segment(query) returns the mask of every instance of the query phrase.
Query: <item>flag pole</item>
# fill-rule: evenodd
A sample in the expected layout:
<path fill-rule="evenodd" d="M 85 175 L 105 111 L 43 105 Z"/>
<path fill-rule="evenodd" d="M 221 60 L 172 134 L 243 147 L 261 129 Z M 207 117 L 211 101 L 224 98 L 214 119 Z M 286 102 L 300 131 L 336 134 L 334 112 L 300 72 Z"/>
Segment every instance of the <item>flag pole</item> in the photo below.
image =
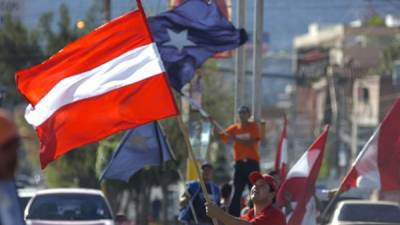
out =
<path fill-rule="evenodd" d="M 328 211 L 332 206 L 334 202 L 339 196 L 341 194 L 340 189 L 339 189 L 335 191 L 333 197 L 329 199 L 329 201 L 327 205 L 324 209 L 320 217 L 325 221 L 326 213 L 327 215 Z"/>
<path fill-rule="evenodd" d="M 182 97 L 189 101 L 189 102 L 194 108 L 200 112 L 201 116 L 210 120 L 210 122 L 222 132 L 226 134 L 227 134 L 224 128 L 215 120 L 210 116 L 208 112 L 207 112 L 197 103 L 191 98 L 188 96 L 180 92 L 178 92 L 180 95 Z"/>
<path fill-rule="evenodd" d="M 181 130 L 183 134 L 185 142 L 187 146 L 187 150 L 189 158 L 195 162 L 195 158 L 190 141 L 189 140 L 187 128 L 185 126 L 181 117 L 182 116 L 177 116 L 178 123 Z M 204 194 L 205 199 L 207 203 L 211 203 L 204 180 L 200 173 L 200 171 L 199 167 L 197 163 L 194 163 L 195 171 L 196 172 L 199 179 L 200 185 L 202 190 Z M 214 225 L 218 225 L 217 220 L 214 218 L 212 218 L 212 221 Z"/>

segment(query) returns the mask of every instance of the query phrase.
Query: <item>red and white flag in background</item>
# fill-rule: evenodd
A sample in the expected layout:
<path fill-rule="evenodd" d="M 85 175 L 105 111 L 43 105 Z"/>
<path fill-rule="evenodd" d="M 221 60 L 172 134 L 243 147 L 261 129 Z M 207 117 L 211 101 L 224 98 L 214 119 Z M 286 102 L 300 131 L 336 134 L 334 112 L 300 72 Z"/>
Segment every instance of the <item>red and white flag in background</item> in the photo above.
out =
<path fill-rule="evenodd" d="M 284 119 L 283 129 L 282 131 L 279 139 L 276 157 L 275 159 L 275 163 L 274 167 L 275 171 L 279 172 L 281 181 L 282 182 L 285 180 L 287 172 L 288 167 L 287 166 L 288 161 L 287 152 L 287 143 L 288 145 L 287 136 L 287 127 L 288 123 L 286 115 L 285 114 Z"/>
<path fill-rule="evenodd" d="M 346 191 L 351 188 L 375 189 L 382 191 L 389 191 L 400 190 L 400 107 L 400 98 L 398 98 L 391 109 L 386 115 L 384 119 L 375 131 L 367 143 L 366 143 L 353 164 L 349 172 L 342 182 L 339 191 Z"/>
<path fill-rule="evenodd" d="M 315 191 L 315 186 L 323 159 L 324 153 L 324 148 L 328 133 L 329 128 L 327 125 L 322 133 L 314 142 L 296 163 L 290 170 L 287 175 L 286 180 L 282 183 L 277 196 L 277 202 L 280 207 L 284 207 L 286 204 L 291 204 L 293 211 L 288 215 L 287 219 L 288 225 L 298 225 L 305 224 L 309 225 L 314 223 L 307 221 L 310 219 L 316 221 L 316 215 L 307 216 L 313 214 L 310 207 L 313 203 L 314 199 L 312 198 Z M 290 196 L 290 203 L 285 202 L 289 198 L 286 196 Z"/>
<path fill-rule="evenodd" d="M 16 76 L 18 89 L 30 104 L 26 110 L 26 120 L 35 127 L 41 143 L 40 156 L 42 168 L 52 161 L 69 151 L 80 146 L 100 140 L 119 131 L 139 126 L 148 122 L 178 114 L 177 108 L 166 77 L 164 68 L 155 43 L 150 33 L 142 6 L 139 0 L 137 10 L 122 16 L 100 27 L 78 40 L 69 44 L 47 60 L 40 64 L 24 70 L 18 71 Z"/>

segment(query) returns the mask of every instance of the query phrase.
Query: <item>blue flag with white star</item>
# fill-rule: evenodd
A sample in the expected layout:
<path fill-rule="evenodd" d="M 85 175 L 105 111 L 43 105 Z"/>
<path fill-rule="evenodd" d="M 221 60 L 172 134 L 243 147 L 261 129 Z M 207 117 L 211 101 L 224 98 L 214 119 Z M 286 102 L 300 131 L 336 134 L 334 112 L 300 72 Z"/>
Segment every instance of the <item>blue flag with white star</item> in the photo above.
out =
<path fill-rule="evenodd" d="M 236 48 L 247 41 L 247 34 L 243 29 L 237 30 L 220 11 L 218 7 L 213 1 L 197 0 L 187 0 L 174 9 L 149 18 L 148 20 L 151 31 L 156 42 L 167 73 L 171 86 L 178 91 L 193 78 L 196 69 L 204 63 L 206 59 L 214 55 L 215 53 L 230 50 Z"/>
<path fill-rule="evenodd" d="M 139 170 L 148 165 L 160 165 L 164 162 L 170 160 L 172 158 L 166 138 L 159 125 L 158 122 L 152 122 L 130 130 L 126 131 L 120 144 L 114 152 L 112 157 L 105 169 L 100 179 L 106 178 L 104 179 L 120 180 L 128 182 L 131 176 L 135 174 Z"/>
<path fill-rule="evenodd" d="M 14 181 L 10 180 L 11 181 L 6 181 L 2 180 L 1 182 L 0 180 L 0 225 L 24 225 L 25 223 L 22 214 L 22 210 L 19 203 L 16 188 Z"/>

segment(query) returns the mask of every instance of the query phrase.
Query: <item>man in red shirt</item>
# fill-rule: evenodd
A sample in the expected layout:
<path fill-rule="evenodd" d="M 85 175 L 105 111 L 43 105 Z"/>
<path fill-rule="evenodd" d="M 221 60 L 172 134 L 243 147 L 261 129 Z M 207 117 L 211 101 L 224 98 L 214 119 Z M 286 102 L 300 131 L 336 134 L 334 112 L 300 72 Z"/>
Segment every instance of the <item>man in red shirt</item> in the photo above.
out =
<path fill-rule="evenodd" d="M 259 153 L 259 143 L 261 139 L 260 129 L 257 123 L 249 120 L 251 115 L 250 110 L 247 106 L 241 106 L 238 111 L 240 122 L 231 125 L 222 133 L 218 133 L 215 128 L 214 133 L 219 135 L 219 136 L 226 144 L 229 140 L 233 141 L 233 157 L 235 161 L 234 170 L 234 194 L 229 209 L 229 213 L 235 216 L 240 216 L 241 207 L 240 200 L 241 200 L 243 191 L 246 185 L 251 189 L 251 185 L 248 179 L 249 174 L 254 171 L 259 171 L 259 162 L 260 158 Z"/>
<path fill-rule="evenodd" d="M 278 209 L 274 208 L 272 205 L 277 189 L 274 179 L 268 175 L 262 175 L 258 172 L 253 172 L 249 175 L 249 179 L 253 185 L 250 196 L 254 204 L 254 208 L 240 218 L 230 215 L 224 211 L 214 204 L 210 203 L 206 203 L 206 210 L 209 217 L 215 218 L 221 222 L 226 225 L 286 225 L 285 217 L 282 212 Z"/>

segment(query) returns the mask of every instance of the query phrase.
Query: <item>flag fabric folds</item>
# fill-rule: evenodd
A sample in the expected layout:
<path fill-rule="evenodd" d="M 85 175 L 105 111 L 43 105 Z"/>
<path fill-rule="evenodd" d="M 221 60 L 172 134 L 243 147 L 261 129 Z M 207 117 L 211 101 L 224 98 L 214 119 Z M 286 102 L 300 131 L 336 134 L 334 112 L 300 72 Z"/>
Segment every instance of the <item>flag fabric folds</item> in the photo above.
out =
<path fill-rule="evenodd" d="M 16 186 L 13 180 L 1 180 L 0 183 L 0 224 L 6 225 L 10 224 L 15 225 L 25 225 L 24 218 L 23 220 L 22 210 L 18 199 Z"/>
<path fill-rule="evenodd" d="M 243 29 L 239 30 L 232 25 L 220 11 L 214 1 L 194 0 L 187 0 L 174 9 L 160 14 L 154 17 L 149 18 L 149 25 L 160 52 L 171 86 L 178 91 L 193 78 L 196 69 L 204 63 L 206 59 L 214 55 L 215 53 L 233 49 L 247 41 L 247 34 Z"/>
<path fill-rule="evenodd" d="M 127 130 L 120 144 L 114 152 L 110 161 L 103 172 L 101 179 L 107 179 L 120 180 L 128 182 L 131 176 L 135 174 L 140 169 L 148 165 L 159 165 L 164 162 L 172 159 L 172 157 L 164 134 L 162 131 L 158 122 L 152 122 L 133 129 Z"/>
<path fill-rule="evenodd" d="M 315 186 L 323 159 L 324 153 L 324 148 L 328 133 L 329 128 L 327 125 L 322 133 L 314 142 L 296 163 L 290 170 L 287 175 L 286 180 L 282 183 L 277 196 L 278 205 L 282 207 L 286 205 L 286 196 L 290 195 L 291 199 L 289 204 L 292 204 L 293 211 L 287 218 L 288 225 L 294 225 L 309 224 L 304 222 L 309 218 L 305 216 L 309 207 L 308 206 L 312 203 L 315 190 Z"/>
<path fill-rule="evenodd" d="M 118 18 L 100 27 L 78 40 L 67 45 L 60 51 L 39 65 L 17 72 L 16 76 L 18 89 L 30 104 L 27 108 L 25 116 L 28 122 L 35 127 L 41 143 L 40 156 L 42 168 L 52 161 L 69 151 L 80 146 L 100 140 L 116 132 L 141 125 L 152 121 L 174 115 L 178 113 L 156 45 L 153 40 L 141 5 L 138 0 L 139 9 Z"/>
<path fill-rule="evenodd" d="M 400 189 L 400 167 L 399 163 L 400 159 L 400 98 L 398 98 L 381 123 L 358 155 L 349 172 L 342 182 L 339 188 L 340 191 L 346 191 L 351 188 L 374 189 L 382 191 L 394 191 Z"/>
<path fill-rule="evenodd" d="M 287 172 L 287 162 L 288 164 L 287 157 L 287 127 L 288 123 L 286 115 L 285 114 L 284 119 L 283 129 L 280 135 L 277 152 L 275 159 L 275 163 L 274 167 L 275 171 L 279 172 L 281 179 L 281 183 L 285 180 Z"/>

